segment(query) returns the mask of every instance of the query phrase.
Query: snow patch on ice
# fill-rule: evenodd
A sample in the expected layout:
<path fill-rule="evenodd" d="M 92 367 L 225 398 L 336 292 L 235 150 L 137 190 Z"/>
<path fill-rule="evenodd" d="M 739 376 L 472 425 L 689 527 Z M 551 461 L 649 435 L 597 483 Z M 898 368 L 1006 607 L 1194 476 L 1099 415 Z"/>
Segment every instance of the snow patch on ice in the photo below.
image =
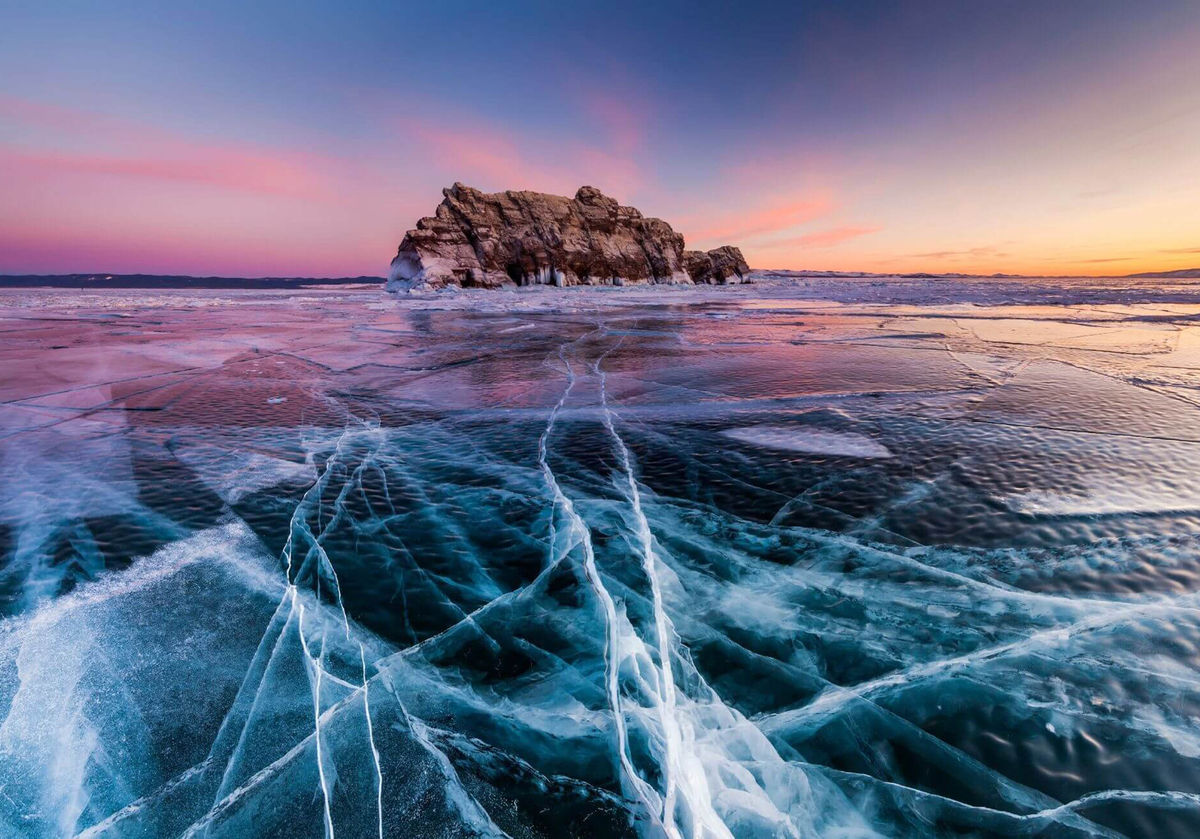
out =
<path fill-rule="evenodd" d="M 838 432 L 799 426 L 756 425 L 740 428 L 729 429 L 721 432 L 726 436 L 747 444 L 781 450 L 826 455 L 874 459 L 890 458 L 894 454 L 883 445 L 867 436 L 851 432 Z"/>
<path fill-rule="evenodd" d="M 310 462 L 298 462 L 254 452 L 239 451 L 209 444 L 192 444 L 177 448 L 176 456 L 194 469 L 211 488 L 228 504 L 236 504 L 247 496 L 264 489 L 287 482 L 311 483 L 317 478 L 315 465 Z"/>
<path fill-rule="evenodd" d="M 1169 496 L 1130 489 L 1110 488 L 1093 490 L 1085 494 L 1078 495 L 1039 490 L 1006 496 L 1005 503 L 1014 511 L 1029 515 L 1052 516 L 1073 516 L 1195 512 L 1200 509 L 1200 498 Z"/>

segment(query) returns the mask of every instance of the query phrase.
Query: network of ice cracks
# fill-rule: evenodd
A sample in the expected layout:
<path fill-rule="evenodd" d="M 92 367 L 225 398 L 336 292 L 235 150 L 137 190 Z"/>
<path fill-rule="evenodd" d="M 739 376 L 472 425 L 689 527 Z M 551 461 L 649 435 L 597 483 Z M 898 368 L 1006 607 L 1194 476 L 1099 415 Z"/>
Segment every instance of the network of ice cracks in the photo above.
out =
<path fill-rule="evenodd" d="M 43 596 L 53 585 L 29 570 L 29 608 L 0 625 L 0 830 L 13 837 L 482 836 L 851 837 L 925 835 L 947 828 L 957 835 L 1117 836 L 1087 817 L 1090 807 L 1118 798 L 1161 808 L 1195 808 L 1195 795 L 1117 788 L 1062 802 L 1014 781 L 925 731 L 919 722 L 939 709 L 987 693 L 1014 716 L 1061 733 L 1084 721 L 1128 743 L 1200 758 L 1200 733 L 1192 717 L 1200 692 L 1194 671 L 1158 649 L 1167 635 L 1199 628 L 1194 595 L 1117 600 L 1030 593 L 1003 579 L 1004 562 L 981 564 L 950 549 L 912 551 L 818 529 L 753 523 L 711 506 L 656 495 L 644 485 L 631 441 L 670 446 L 659 430 L 625 418 L 607 394 L 604 361 L 621 339 L 600 331 L 563 345 L 545 371 L 562 379 L 562 394 L 539 430 L 535 460 L 522 461 L 477 426 L 432 420 L 396 429 L 351 419 L 339 434 L 308 441 L 315 480 L 293 511 L 283 557 L 273 557 L 238 520 L 186 538 L 56 600 Z M 866 745 L 883 738 L 971 788 L 970 802 L 889 780 L 889 758 Z M 874 676 L 834 683 L 793 639 L 799 635 L 853 658 L 889 663 Z M 862 744 L 856 771 L 812 760 L 805 750 L 824 738 Z M 383 611 L 401 624 L 406 643 L 385 640 L 365 627 Z M 535 574 L 495 564 L 515 546 L 540 559 Z M 576 458 L 572 440 L 592 434 L 602 455 Z M 1142 686 L 1136 694 L 1106 695 L 1131 678 Z M 199 738 L 208 746 L 202 757 L 188 749 Z"/>

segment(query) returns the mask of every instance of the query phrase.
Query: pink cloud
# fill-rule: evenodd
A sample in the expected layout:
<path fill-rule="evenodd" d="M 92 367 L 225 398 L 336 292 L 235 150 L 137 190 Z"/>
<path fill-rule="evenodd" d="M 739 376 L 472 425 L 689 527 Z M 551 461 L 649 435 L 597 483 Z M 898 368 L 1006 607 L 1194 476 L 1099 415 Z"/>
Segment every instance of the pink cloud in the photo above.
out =
<path fill-rule="evenodd" d="M 34 222 L 27 224 L 5 224 L 0 230 L 0 251 L 4 257 L 3 271 L 18 273 L 69 273 L 87 271 L 198 274 L 237 276 L 312 276 L 381 275 L 386 268 L 388 251 L 384 240 L 367 247 L 351 239 L 325 242 L 308 237 L 280 235 L 280 230 L 248 229 L 241 235 L 225 235 L 215 248 L 211 231 L 198 227 L 147 223 L 133 234 L 101 224 L 89 227 Z"/>
<path fill-rule="evenodd" d="M 216 147 L 195 147 L 184 157 L 139 157 L 61 152 L 32 152 L 11 146 L 0 146 L 0 166 L 24 170 L 26 175 L 45 174 L 96 175 L 205 184 L 243 191 L 299 196 L 313 196 L 327 191 L 325 181 L 305 166 L 277 158 L 248 154 L 239 150 Z"/>
<path fill-rule="evenodd" d="M 481 179 L 489 188 L 497 184 L 520 185 L 535 188 L 561 187 L 562 173 L 544 164 L 531 161 L 510 136 L 486 126 L 454 126 L 427 121 L 409 122 L 408 128 L 422 144 L 435 163 L 461 175 L 460 180 Z"/>
<path fill-rule="evenodd" d="M 780 148 L 777 143 L 764 139 L 756 143 L 738 149 L 736 158 L 721 167 L 721 179 L 732 189 L 742 189 L 756 194 L 778 192 L 782 185 L 798 190 L 811 191 L 821 185 L 828 187 L 842 178 L 848 170 L 849 163 L 842 150 L 834 147 L 822 147 L 809 140 L 801 147 Z"/>
<path fill-rule="evenodd" d="M 427 154 L 433 163 L 450 173 L 449 177 L 486 190 L 529 189 L 572 195 L 584 183 L 596 186 L 624 201 L 641 186 L 638 167 L 632 157 L 618 148 L 569 139 L 557 141 L 522 136 L 493 124 L 454 119 L 438 120 L 427 118 L 419 121 L 407 120 L 401 128 L 417 140 L 423 154 Z"/>
<path fill-rule="evenodd" d="M 204 184 L 243 191 L 298 196 L 329 197 L 335 194 L 326 171 L 340 167 L 342 160 L 253 144 L 201 142 L 154 126 L 101 114 L 0 95 L 0 117 L 50 134 L 36 151 L 12 144 L 0 146 L 0 166 L 29 175 L 95 175 Z M 86 143 L 86 151 L 79 150 L 80 143 Z"/>
<path fill-rule="evenodd" d="M 742 240 L 787 230 L 825 215 L 833 209 L 833 203 L 828 197 L 822 195 L 772 205 L 745 213 L 732 213 L 708 220 L 707 225 L 696 229 L 688 229 L 688 239 L 700 242 L 709 242 L 717 240 Z"/>
<path fill-rule="evenodd" d="M 761 245 L 758 249 L 771 249 L 785 247 L 797 247 L 820 248 L 831 247 L 852 239 L 878 232 L 881 227 L 841 226 L 775 241 Z"/>
<path fill-rule="evenodd" d="M 987 245 L 958 250 L 945 250 L 907 255 L 913 258 L 928 260 L 951 260 L 976 259 L 1008 256 L 995 246 Z"/>
<path fill-rule="evenodd" d="M 126 272 L 320 276 L 383 272 L 406 226 L 437 202 L 426 160 L 398 154 L 393 146 L 354 156 L 340 157 L 262 144 L 199 137 L 113 116 L 0 96 L 0 122 L 5 128 L 0 161 L 0 272 L 39 273 L 104 270 Z M 424 197 L 406 194 L 404 186 Z"/>

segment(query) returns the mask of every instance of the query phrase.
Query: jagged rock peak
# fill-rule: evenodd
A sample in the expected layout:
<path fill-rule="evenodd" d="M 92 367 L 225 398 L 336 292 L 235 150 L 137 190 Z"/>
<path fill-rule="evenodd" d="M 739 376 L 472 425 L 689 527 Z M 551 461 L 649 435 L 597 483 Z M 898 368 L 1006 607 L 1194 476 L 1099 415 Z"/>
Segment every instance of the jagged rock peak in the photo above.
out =
<path fill-rule="evenodd" d="M 443 191 L 443 199 L 432 216 L 423 218 L 405 234 L 389 271 L 388 290 L 453 286 L 494 288 L 508 285 L 551 284 L 560 286 L 647 283 L 722 283 L 747 281 L 749 268 L 737 247 L 725 246 L 706 252 L 684 250 L 684 238 L 661 219 L 644 217 L 636 208 L 623 206 L 593 186 L 581 186 L 573 198 L 529 191 L 482 192 L 458 182 Z"/>

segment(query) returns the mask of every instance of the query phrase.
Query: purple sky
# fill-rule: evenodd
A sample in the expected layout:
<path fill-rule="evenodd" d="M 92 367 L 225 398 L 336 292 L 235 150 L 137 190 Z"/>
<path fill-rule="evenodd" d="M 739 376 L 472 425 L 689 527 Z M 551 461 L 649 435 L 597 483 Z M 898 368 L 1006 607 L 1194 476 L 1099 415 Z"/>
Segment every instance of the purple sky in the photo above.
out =
<path fill-rule="evenodd" d="M 586 182 L 671 223 L 695 246 L 740 244 L 755 267 L 1103 274 L 1200 266 L 1200 4 L 1193 2 L 849 2 L 757 4 L 263 3 L 46 3 L 5 3 L 0 41 L 0 273 L 97 271 L 251 275 L 382 275 L 403 231 L 440 201 L 440 188 L 458 180 L 486 190 L 528 188 L 569 194 Z"/>

